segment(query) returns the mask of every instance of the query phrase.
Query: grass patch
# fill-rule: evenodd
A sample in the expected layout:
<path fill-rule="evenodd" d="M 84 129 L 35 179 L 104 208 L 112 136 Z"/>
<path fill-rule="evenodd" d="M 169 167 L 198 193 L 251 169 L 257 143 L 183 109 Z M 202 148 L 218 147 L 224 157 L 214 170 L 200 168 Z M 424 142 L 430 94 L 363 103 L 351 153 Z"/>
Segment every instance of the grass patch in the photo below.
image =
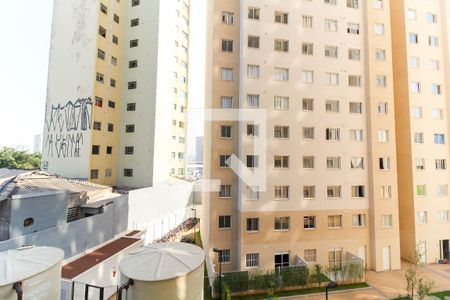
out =
<path fill-rule="evenodd" d="M 442 300 L 445 300 L 445 297 L 450 297 L 450 291 L 445 291 L 441 292 L 431 293 L 431 296 L 437 297 Z M 393 298 L 392 300 L 410 300 L 410 298 L 408 297 L 401 297 L 397 298 Z"/>
<path fill-rule="evenodd" d="M 232 297 L 232 299 L 241 300 L 248 300 L 271 299 L 275 299 L 278 297 L 285 297 L 290 296 L 310 294 L 317 293 L 324 293 L 326 288 L 308 288 L 306 289 L 295 290 L 289 291 L 285 291 L 275 292 L 273 296 L 268 294 L 264 294 L 249 296 L 236 297 Z M 368 287 L 367 283 L 356 283 L 358 284 L 341 285 L 336 288 L 329 290 L 331 291 L 348 290 Z"/>

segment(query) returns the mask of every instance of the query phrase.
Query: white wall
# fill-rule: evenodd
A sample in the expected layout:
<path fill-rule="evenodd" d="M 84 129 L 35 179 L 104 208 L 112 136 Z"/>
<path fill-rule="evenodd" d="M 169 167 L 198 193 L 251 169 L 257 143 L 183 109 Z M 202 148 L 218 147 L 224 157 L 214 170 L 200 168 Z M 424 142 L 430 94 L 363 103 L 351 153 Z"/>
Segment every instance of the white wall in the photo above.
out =
<path fill-rule="evenodd" d="M 90 137 L 92 105 L 95 76 L 96 41 L 97 35 L 99 0 L 55 0 L 54 7 L 48 79 L 46 114 L 43 142 L 43 169 L 53 173 L 61 174 L 68 177 L 83 178 L 88 178 L 88 169 L 90 149 Z"/>

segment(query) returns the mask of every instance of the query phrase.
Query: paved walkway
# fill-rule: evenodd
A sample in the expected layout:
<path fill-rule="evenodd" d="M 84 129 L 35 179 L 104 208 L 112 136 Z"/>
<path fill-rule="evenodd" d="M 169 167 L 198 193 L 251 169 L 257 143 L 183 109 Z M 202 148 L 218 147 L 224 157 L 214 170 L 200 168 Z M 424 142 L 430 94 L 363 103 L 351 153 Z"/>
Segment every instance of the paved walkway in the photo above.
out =
<path fill-rule="evenodd" d="M 406 295 L 406 281 L 404 276 L 406 267 L 406 263 L 402 261 L 402 270 L 381 272 L 368 271 L 366 274 L 366 280 L 370 287 L 366 289 L 361 289 L 347 292 L 343 291 L 329 294 L 329 300 L 365 299 L 370 300 L 384 300 Z M 421 267 L 418 268 L 425 278 L 430 279 L 434 281 L 433 291 L 445 291 L 450 289 L 450 265 L 440 265 L 434 264 Z M 290 297 L 283 298 L 281 299 L 300 300 L 322 300 L 325 298 L 323 294 L 317 295 Z"/>

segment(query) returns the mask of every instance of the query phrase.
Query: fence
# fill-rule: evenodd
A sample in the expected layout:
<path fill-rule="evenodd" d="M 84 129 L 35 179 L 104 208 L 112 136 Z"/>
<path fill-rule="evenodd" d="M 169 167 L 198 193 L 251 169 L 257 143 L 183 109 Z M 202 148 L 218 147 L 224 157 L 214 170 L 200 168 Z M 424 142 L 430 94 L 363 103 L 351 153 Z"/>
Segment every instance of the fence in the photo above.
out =
<path fill-rule="evenodd" d="M 233 272 L 222 273 L 222 290 L 234 296 L 256 294 L 261 294 L 270 291 L 281 291 L 317 287 L 321 287 L 331 281 L 335 281 L 339 284 L 347 284 L 364 282 L 365 278 L 364 273 L 363 261 L 344 262 L 339 266 L 335 267 L 323 266 L 319 265 L 307 266 L 281 267 L 276 269 Z M 214 292 L 218 292 L 219 282 L 218 277 L 214 280 Z"/>

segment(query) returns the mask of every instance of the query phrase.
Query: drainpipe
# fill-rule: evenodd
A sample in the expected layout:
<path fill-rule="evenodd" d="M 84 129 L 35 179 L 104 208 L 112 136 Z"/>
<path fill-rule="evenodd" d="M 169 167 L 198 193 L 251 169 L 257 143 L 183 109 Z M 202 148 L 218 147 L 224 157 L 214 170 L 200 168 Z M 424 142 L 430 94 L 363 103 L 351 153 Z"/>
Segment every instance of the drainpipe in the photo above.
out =
<path fill-rule="evenodd" d="M 17 294 L 17 300 L 22 300 L 23 298 L 23 287 L 22 282 L 16 282 L 15 284 L 14 282 L 13 288 Z"/>

